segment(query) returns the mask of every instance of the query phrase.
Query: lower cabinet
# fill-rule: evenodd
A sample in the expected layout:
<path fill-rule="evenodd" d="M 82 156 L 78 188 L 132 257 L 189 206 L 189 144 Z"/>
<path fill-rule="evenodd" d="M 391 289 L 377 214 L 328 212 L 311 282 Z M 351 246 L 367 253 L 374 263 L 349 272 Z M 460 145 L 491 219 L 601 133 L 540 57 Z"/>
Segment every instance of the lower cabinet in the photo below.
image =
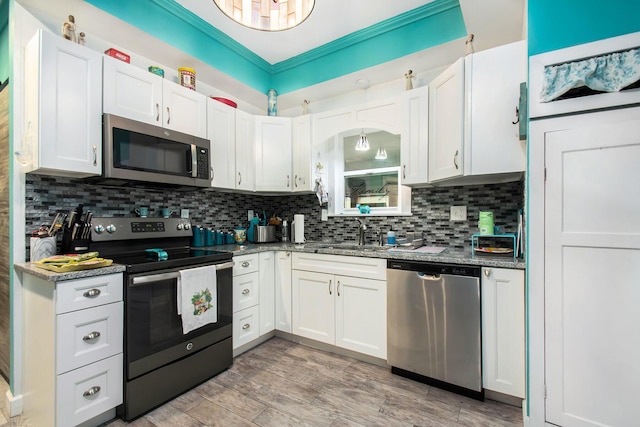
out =
<path fill-rule="evenodd" d="M 123 281 L 121 273 L 54 282 L 27 274 L 23 274 L 24 332 L 24 378 L 23 382 L 24 414 L 33 425 L 62 426 L 75 426 L 80 424 L 97 425 L 115 416 L 115 407 L 122 403 L 123 377 Z"/>
<path fill-rule="evenodd" d="M 276 330 L 291 333 L 292 331 L 292 264 L 292 253 L 289 251 L 277 251 L 275 254 L 275 273 L 274 278 L 275 300 L 275 326 Z"/>
<path fill-rule="evenodd" d="M 525 287 L 524 270 L 483 267 L 482 272 L 482 282 L 481 289 L 482 311 L 483 385 L 485 389 L 521 398 L 525 398 Z"/>
<path fill-rule="evenodd" d="M 385 260 L 331 255 L 294 253 L 292 267 L 292 333 L 297 335 L 376 357 L 386 359 L 386 280 L 377 280 L 381 277 L 378 273 L 386 264 Z M 360 271 L 364 275 L 376 277 L 355 277 L 342 274 L 330 274 L 334 271 L 350 271 Z M 308 270 L 316 268 L 325 272 Z M 369 269 L 364 263 L 372 263 Z M 305 270 L 298 269 L 304 265 Z M 318 263 L 313 262 L 316 256 Z"/>
<path fill-rule="evenodd" d="M 233 334 L 232 341 L 234 350 L 243 345 L 246 344 L 259 337 L 260 333 L 260 311 L 259 307 L 260 299 L 259 253 L 238 256 L 234 256 L 233 279 Z"/>

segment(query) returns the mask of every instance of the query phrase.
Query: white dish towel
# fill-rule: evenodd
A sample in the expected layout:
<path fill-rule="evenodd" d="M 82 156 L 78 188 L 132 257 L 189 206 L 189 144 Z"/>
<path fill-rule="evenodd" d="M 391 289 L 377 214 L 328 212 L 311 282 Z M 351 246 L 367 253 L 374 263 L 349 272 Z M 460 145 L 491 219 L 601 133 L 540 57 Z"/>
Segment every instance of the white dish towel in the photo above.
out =
<path fill-rule="evenodd" d="M 208 324 L 217 322 L 217 289 L 216 270 L 215 266 L 207 266 L 203 267 L 193 268 L 179 271 L 177 291 L 177 310 L 182 319 L 183 335 L 191 331 Z"/>

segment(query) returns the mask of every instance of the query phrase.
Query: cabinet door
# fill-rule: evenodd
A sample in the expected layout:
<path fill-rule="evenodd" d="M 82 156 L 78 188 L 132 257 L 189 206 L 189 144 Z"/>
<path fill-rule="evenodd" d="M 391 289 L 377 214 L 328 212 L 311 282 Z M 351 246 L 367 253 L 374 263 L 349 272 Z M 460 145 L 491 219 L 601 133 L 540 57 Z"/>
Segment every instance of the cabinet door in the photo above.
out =
<path fill-rule="evenodd" d="M 103 109 L 105 114 L 111 114 L 158 126 L 162 126 L 162 95 L 163 79 L 159 76 L 109 56 L 103 56 Z"/>
<path fill-rule="evenodd" d="M 335 313 L 334 296 L 336 288 L 333 275 L 321 273 L 293 270 L 292 275 L 292 326 L 293 334 L 331 344 L 335 344 Z"/>
<path fill-rule="evenodd" d="M 282 331 L 292 333 L 292 284 L 291 269 L 292 261 L 291 252 L 277 251 L 275 259 L 275 290 L 276 294 L 275 302 L 276 306 L 275 315 L 276 316 L 275 325 L 276 329 Z"/>
<path fill-rule="evenodd" d="M 82 177 L 100 175 L 102 171 L 102 54 L 48 32 L 38 31 L 26 46 L 25 57 L 25 114 L 28 125 L 26 130 L 25 139 L 31 138 L 33 146 L 31 148 L 32 163 L 25 171 L 54 175 Z"/>
<path fill-rule="evenodd" d="M 292 149 L 293 189 L 294 192 L 305 192 L 312 191 L 315 186 L 314 179 L 312 175 L 311 142 L 311 115 L 303 115 L 292 120 Z"/>
<path fill-rule="evenodd" d="M 470 86 L 468 128 L 468 137 L 465 143 L 465 175 L 475 175 L 520 172 L 525 171 L 526 155 L 525 142 L 519 139 L 519 125 L 516 119 L 516 109 L 519 103 L 520 91 L 520 83 L 527 81 L 527 65 L 526 40 L 475 53 L 471 57 L 471 65 Z"/>
<path fill-rule="evenodd" d="M 254 138 L 255 125 L 253 116 L 237 109 L 236 114 L 236 152 L 235 163 L 236 167 L 235 188 L 240 190 L 255 191 L 255 161 Z"/>
<path fill-rule="evenodd" d="M 292 191 L 291 162 L 291 148 L 292 140 L 291 119 L 283 117 L 257 116 L 255 120 L 255 189 L 259 191 L 269 191 L 288 192 Z"/>
<path fill-rule="evenodd" d="M 236 165 L 236 119 L 235 117 L 236 109 L 213 99 L 207 99 L 207 137 L 210 141 L 210 161 L 212 178 L 211 182 L 211 186 L 215 188 L 231 189 L 235 189 Z"/>
<path fill-rule="evenodd" d="M 517 397 L 524 398 L 525 394 L 525 306 L 524 271 L 512 269 L 483 268 L 481 292 L 482 296 L 482 319 L 483 383 L 484 388 Z"/>
<path fill-rule="evenodd" d="M 260 336 L 275 330 L 275 285 L 274 281 L 275 275 L 275 263 L 274 265 L 275 252 L 270 251 L 259 253 L 260 274 Z"/>
<path fill-rule="evenodd" d="M 638 420 L 637 397 L 640 392 L 640 311 L 638 305 L 640 274 L 640 199 L 636 197 L 640 174 L 637 161 L 640 157 L 640 123 L 637 113 L 631 121 L 619 122 L 614 118 L 606 120 L 611 124 L 592 126 L 605 112 L 584 117 L 577 129 L 566 125 L 574 123 L 568 117 L 559 131 L 546 132 L 544 143 L 546 175 L 544 207 L 544 287 L 546 420 L 557 425 L 569 426 L 636 425 Z M 626 112 L 619 110 L 618 116 Z"/>
<path fill-rule="evenodd" d="M 403 92 L 400 97 L 401 125 L 401 149 L 402 183 L 406 185 L 419 184 L 426 184 L 428 181 L 428 139 L 428 95 L 429 87 L 425 86 L 409 91 Z"/>
<path fill-rule="evenodd" d="M 163 105 L 162 109 L 163 127 L 187 134 L 202 138 L 206 138 L 207 130 L 207 109 L 206 97 L 199 93 L 169 81 L 163 79 Z"/>
<path fill-rule="evenodd" d="M 429 181 L 435 181 L 463 174 L 463 159 L 465 88 L 465 67 L 464 58 L 460 58 L 429 84 L 429 113 L 429 148 L 428 152 L 429 166 Z"/>
<path fill-rule="evenodd" d="M 336 289 L 335 294 L 336 310 L 336 345 L 348 349 L 380 358 L 386 359 L 387 330 L 386 311 L 386 282 L 384 281 L 341 276 L 335 276 Z"/>

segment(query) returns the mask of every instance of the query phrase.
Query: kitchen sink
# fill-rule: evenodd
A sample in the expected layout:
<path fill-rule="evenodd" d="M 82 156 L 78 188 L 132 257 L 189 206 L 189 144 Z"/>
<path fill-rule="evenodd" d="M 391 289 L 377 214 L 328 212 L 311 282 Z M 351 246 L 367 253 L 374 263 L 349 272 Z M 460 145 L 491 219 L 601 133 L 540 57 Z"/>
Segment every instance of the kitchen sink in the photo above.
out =
<path fill-rule="evenodd" d="M 370 244 L 366 245 L 360 245 L 353 243 L 311 243 L 304 246 L 314 249 L 325 249 L 344 250 L 348 250 L 365 252 L 386 251 L 388 247 Z"/>

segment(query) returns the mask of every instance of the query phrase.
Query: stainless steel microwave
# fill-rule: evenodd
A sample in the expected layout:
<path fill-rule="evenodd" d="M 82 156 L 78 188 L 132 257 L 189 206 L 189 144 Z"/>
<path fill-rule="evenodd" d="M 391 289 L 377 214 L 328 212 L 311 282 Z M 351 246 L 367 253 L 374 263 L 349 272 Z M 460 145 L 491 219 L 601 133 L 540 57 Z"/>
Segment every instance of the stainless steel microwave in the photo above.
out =
<path fill-rule="evenodd" d="M 105 114 L 103 118 L 104 135 L 103 142 L 103 181 L 115 180 L 152 182 L 159 184 L 169 184 L 183 186 L 210 187 L 210 168 L 209 163 L 210 141 L 190 135 L 113 115 Z"/>

